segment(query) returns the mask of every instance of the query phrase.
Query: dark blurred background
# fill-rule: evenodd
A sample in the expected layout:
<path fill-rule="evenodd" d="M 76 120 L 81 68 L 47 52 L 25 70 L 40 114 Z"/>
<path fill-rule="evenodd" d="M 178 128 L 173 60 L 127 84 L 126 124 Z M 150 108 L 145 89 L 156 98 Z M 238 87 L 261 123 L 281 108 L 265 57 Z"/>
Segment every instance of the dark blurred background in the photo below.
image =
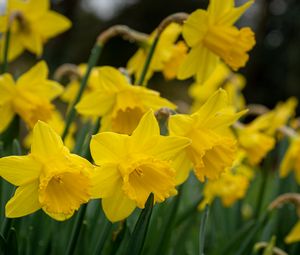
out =
<path fill-rule="evenodd" d="M 256 0 L 255 4 L 249 9 L 239 22 L 238 26 L 248 25 L 256 32 L 257 44 L 250 54 L 250 60 L 245 68 L 239 70 L 246 76 L 248 83 L 244 91 L 248 103 L 262 103 L 272 108 L 279 100 L 285 100 L 292 95 L 300 99 L 300 0 Z M 199 8 L 206 8 L 209 1 L 201 0 L 52 0 L 52 8 L 68 17 L 74 23 L 71 30 L 47 43 L 43 56 L 47 61 L 52 71 L 62 63 L 72 63 L 79 64 L 87 61 L 89 54 L 98 34 L 105 29 L 116 24 L 124 24 L 143 32 L 151 33 L 164 17 L 175 12 L 191 12 Z M 106 45 L 98 65 L 111 65 L 117 67 L 125 66 L 128 60 L 138 47 L 133 44 L 123 41 L 119 38 L 115 38 Z M 151 81 L 149 86 L 162 92 L 163 96 L 177 100 L 181 99 L 190 100 L 187 95 L 186 90 L 191 81 L 177 81 L 165 82 L 161 75 L 156 75 Z M 25 53 L 19 61 L 36 61 L 32 55 Z M 237 5 L 243 4 L 245 0 L 236 1 Z"/>

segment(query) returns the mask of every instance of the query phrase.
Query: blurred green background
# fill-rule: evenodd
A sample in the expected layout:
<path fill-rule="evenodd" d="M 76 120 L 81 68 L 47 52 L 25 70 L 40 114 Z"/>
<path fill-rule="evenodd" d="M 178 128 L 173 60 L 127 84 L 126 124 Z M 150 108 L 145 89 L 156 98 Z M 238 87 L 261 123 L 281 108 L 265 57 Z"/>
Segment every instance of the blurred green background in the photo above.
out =
<path fill-rule="evenodd" d="M 250 54 L 250 60 L 245 68 L 239 70 L 246 76 L 248 83 L 244 91 L 248 103 L 262 103 L 272 108 L 280 100 L 284 100 L 291 96 L 300 97 L 300 0 L 256 0 L 255 4 L 249 9 L 239 22 L 238 26 L 250 26 L 256 33 L 257 44 Z M 199 8 L 206 8 L 209 1 L 201 0 L 52 0 L 52 8 L 70 18 L 73 23 L 72 29 L 47 43 L 43 57 L 48 63 L 52 71 L 62 63 L 72 63 L 79 64 L 87 61 L 89 54 L 98 34 L 105 29 L 116 24 L 124 24 L 143 32 L 150 33 L 164 17 L 175 12 L 191 12 Z M 123 41 L 119 38 L 114 38 L 106 47 L 98 65 L 111 65 L 117 67 L 125 66 L 128 60 L 137 49 L 136 45 Z M 177 81 L 165 82 L 162 76 L 158 74 L 150 82 L 150 86 L 162 92 L 163 97 L 190 102 L 185 89 L 192 81 Z M 28 69 L 28 61 L 35 62 L 35 57 L 26 52 L 19 60 L 14 63 L 13 68 L 18 66 L 19 72 Z M 237 6 L 242 4 L 245 0 L 236 1 Z"/>

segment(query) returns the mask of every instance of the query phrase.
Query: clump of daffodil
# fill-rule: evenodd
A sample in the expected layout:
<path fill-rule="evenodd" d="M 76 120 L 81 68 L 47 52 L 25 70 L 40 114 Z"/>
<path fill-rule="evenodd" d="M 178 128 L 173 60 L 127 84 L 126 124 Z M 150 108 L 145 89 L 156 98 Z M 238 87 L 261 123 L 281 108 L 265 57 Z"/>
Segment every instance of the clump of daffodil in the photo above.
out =
<path fill-rule="evenodd" d="M 91 194 L 91 174 L 93 167 L 88 161 L 74 154 L 70 154 L 69 150 L 64 146 L 61 139 L 50 126 L 40 120 L 33 129 L 33 136 L 30 155 L 22 156 L 9 156 L 0 159 L 0 175 L 9 182 L 18 187 L 14 195 L 8 202 L 5 209 L 6 217 L 12 218 L 25 216 L 41 209 L 50 216 L 55 219 L 61 221 L 70 218 L 76 210 L 78 210 L 81 204 L 88 202 Z"/>
<path fill-rule="evenodd" d="M 239 18 L 251 5 L 254 1 L 250 1 L 239 7 L 234 7 L 234 0 L 211 0 L 207 11 L 203 10 L 197 10 L 191 14 L 184 24 L 182 33 L 185 40 L 191 49 L 180 68 L 177 77 L 180 79 L 185 79 L 195 75 L 200 83 L 204 82 L 208 78 L 219 63 L 220 58 L 234 70 L 237 70 L 245 65 L 249 57 L 247 53 L 255 44 L 254 32 L 248 27 L 238 29 L 233 25 Z"/>
<path fill-rule="evenodd" d="M 65 121 L 59 111 L 55 110 L 53 112 L 51 117 L 47 122 L 48 125 L 55 130 L 56 133 L 61 134 L 63 133 L 65 126 Z M 75 123 L 72 123 L 71 127 L 64 141 L 65 144 L 67 148 L 69 148 L 71 150 L 73 149 L 75 144 L 74 135 L 76 130 L 76 126 Z M 25 138 L 24 137 L 23 143 L 26 148 L 30 148 L 32 141 L 32 131 L 30 131 Z"/>
<path fill-rule="evenodd" d="M 24 50 L 28 50 L 38 56 L 41 56 L 43 51 L 43 44 L 49 39 L 65 31 L 70 28 L 71 22 L 65 17 L 56 12 L 49 10 L 50 6 L 50 0 L 30 0 L 26 1 L 18 0 L 8 0 L 7 12 L 6 13 L 9 20 L 6 24 L 11 28 L 6 27 L 6 30 L 10 28 L 10 40 L 8 54 L 8 60 L 11 61 L 20 55 Z M 2 35 L 0 43 L 2 47 L 1 52 L 3 52 L 4 41 L 7 39 Z"/>
<path fill-rule="evenodd" d="M 236 156 L 236 141 L 229 133 L 229 128 L 244 112 L 244 111 L 236 113 L 233 108 L 229 105 L 226 91 L 219 89 L 208 99 L 206 103 L 201 106 L 199 110 L 191 115 L 178 114 L 170 117 L 169 122 L 169 129 L 170 135 L 176 135 L 186 137 L 192 140 L 192 142 L 185 150 L 185 152 L 180 154 L 176 159 L 176 164 L 178 166 L 177 182 L 181 183 L 185 181 L 192 166 L 198 179 L 203 182 L 205 178 L 212 179 L 217 179 L 224 170 L 231 166 Z"/>
<path fill-rule="evenodd" d="M 174 44 L 177 39 L 181 33 L 182 29 L 180 25 L 176 23 L 171 23 L 161 34 L 149 67 L 145 78 L 146 80 L 150 79 L 154 72 L 156 72 L 164 70 L 166 63 L 169 67 L 171 59 L 177 55 L 181 55 L 184 50 L 182 45 L 180 44 L 176 46 Z M 127 67 L 130 74 L 134 74 L 136 80 L 140 79 L 144 66 L 146 60 L 151 46 L 154 40 L 156 34 L 155 30 L 149 37 L 148 41 L 143 43 L 140 48 L 131 58 L 128 62 Z M 168 73 L 168 75 L 174 75 L 170 73 L 170 69 L 169 69 L 164 71 Z"/>
<path fill-rule="evenodd" d="M 215 69 L 209 77 L 203 84 L 198 82 L 193 83 L 189 89 L 189 94 L 194 100 L 192 107 L 192 112 L 195 112 L 218 88 L 222 87 L 228 94 L 228 98 L 230 103 L 236 110 L 240 110 L 245 109 L 245 100 L 241 91 L 245 86 L 246 82 L 244 77 L 240 74 L 232 72 L 225 64 L 221 63 Z"/>
<path fill-rule="evenodd" d="M 94 198 L 102 198 L 102 207 L 108 219 L 113 222 L 124 219 L 130 215 L 136 207 L 140 208 L 144 208 L 146 200 L 152 192 L 154 195 L 154 202 L 162 202 L 167 198 L 176 194 L 175 170 L 172 166 L 172 161 L 177 154 L 190 144 L 190 140 L 186 138 L 178 137 L 161 136 L 158 124 L 151 109 L 142 118 L 131 136 L 109 132 L 100 133 L 92 137 L 90 148 L 92 156 L 95 162 L 99 167 L 95 168 L 93 176 L 93 189 L 92 194 Z"/>
<path fill-rule="evenodd" d="M 296 135 L 296 137 L 291 138 L 291 142 L 285 154 L 280 166 L 280 175 L 281 177 L 285 177 L 292 171 L 294 171 L 297 183 L 299 183 L 300 185 L 300 137 Z"/>
<path fill-rule="evenodd" d="M 71 76 L 70 82 L 67 84 L 63 93 L 61 96 L 62 101 L 67 102 L 65 103 L 71 104 L 73 103 L 78 93 L 80 86 L 80 77 L 76 77 L 72 78 Z M 86 95 L 96 90 L 97 87 L 99 83 L 99 72 L 96 70 L 99 68 L 93 68 L 90 74 L 88 79 L 86 88 L 85 89 L 83 95 Z M 87 68 L 87 64 L 80 64 L 78 67 L 78 74 L 82 77 L 83 77 L 85 73 Z"/>
<path fill-rule="evenodd" d="M 101 131 L 113 131 L 119 133 L 131 134 L 134 129 L 135 129 L 141 118 L 149 109 L 153 109 L 155 111 L 163 107 L 167 107 L 173 109 L 177 107 L 167 100 L 160 97 L 158 92 L 139 86 L 132 86 L 124 75 L 115 68 L 106 66 L 108 67 L 102 67 L 98 69 L 99 74 L 98 85 L 97 89 L 88 95 L 84 96 L 76 107 L 78 112 L 84 115 L 101 117 Z"/>
<path fill-rule="evenodd" d="M 56 107 L 50 102 L 63 92 L 63 87 L 56 82 L 47 79 L 48 73 L 48 68 L 45 62 L 41 61 L 24 74 L 20 76 L 18 80 L 15 82 L 10 74 L 7 73 L 0 76 L 0 116 L 1 120 L 0 125 L 0 132 L 4 131 L 8 126 L 16 113 L 25 121 L 29 128 L 32 128 L 38 120 L 46 121 L 50 119 L 54 109 Z"/>
<path fill-rule="evenodd" d="M 258 165 L 261 161 L 267 154 L 270 151 L 274 148 L 276 142 L 273 137 L 262 132 L 258 130 L 256 125 L 253 122 L 246 125 L 238 124 L 240 125 L 235 125 L 236 135 L 237 133 L 239 147 L 246 152 L 247 157 L 248 161 L 251 165 Z"/>

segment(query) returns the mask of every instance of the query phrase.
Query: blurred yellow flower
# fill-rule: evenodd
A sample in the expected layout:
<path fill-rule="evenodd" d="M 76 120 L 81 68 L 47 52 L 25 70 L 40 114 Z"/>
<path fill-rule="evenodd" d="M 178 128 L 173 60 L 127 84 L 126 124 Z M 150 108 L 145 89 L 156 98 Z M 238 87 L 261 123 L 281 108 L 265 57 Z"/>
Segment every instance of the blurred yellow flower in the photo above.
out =
<path fill-rule="evenodd" d="M 15 114 L 18 114 L 26 123 L 31 129 L 39 119 L 45 121 L 50 119 L 55 106 L 50 102 L 63 92 L 63 87 L 56 82 L 47 79 L 48 73 L 48 68 L 45 62 L 41 61 L 20 77 L 15 84 L 11 75 L 7 73 L 0 76 L 0 116 L 1 120 L 0 125 L 0 132 L 4 131 L 8 126 Z"/>
<path fill-rule="evenodd" d="M 67 102 L 65 103 L 71 104 L 75 99 L 78 93 L 80 86 L 80 81 L 77 76 L 77 78 L 73 79 L 70 80 L 61 96 L 62 101 Z M 99 72 L 96 70 L 99 68 L 93 68 L 88 79 L 86 89 L 85 87 L 84 94 L 82 95 L 86 95 L 96 90 L 98 86 L 99 82 Z M 78 67 L 78 71 L 81 76 L 82 77 L 83 77 L 85 73 L 87 68 L 87 64 L 80 64 Z"/>
<path fill-rule="evenodd" d="M 171 59 L 175 52 L 177 49 L 179 54 L 182 50 L 180 45 L 176 47 L 180 47 L 176 49 L 174 45 L 175 42 L 179 36 L 182 30 L 181 26 L 175 23 L 171 23 L 162 33 L 160 37 L 153 56 L 145 78 L 146 81 L 150 79 L 154 72 L 162 71 L 165 67 L 165 66 Z M 127 64 L 127 68 L 130 74 L 134 74 L 136 80 L 138 80 L 141 76 L 147 56 L 148 56 L 149 50 L 154 40 L 156 34 L 155 30 L 149 37 L 148 42 L 140 47 L 136 53 L 130 59 Z"/>
<path fill-rule="evenodd" d="M 177 77 L 180 79 L 186 79 L 196 74 L 197 82 L 203 83 L 211 74 L 219 62 L 220 58 L 234 70 L 237 70 L 245 65 L 249 57 L 247 52 L 252 49 L 255 44 L 254 34 L 251 29 L 247 27 L 240 30 L 233 25 L 239 18 L 251 5 L 254 1 L 250 1 L 239 7 L 234 7 L 234 0 L 211 0 L 207 11 L 203 10 L 197 10 L 191 14 L 184 24 L 182 33 L 184 38 L 191 50 L 179 69 Z"/>
<path fill-rule="evenodd" d="M 5 209 L 7 217 L 12 218 L 21 217 L 32 213 L 42 208 L 44 212 L 53 218 L 60 221 L 70 218 L 76 210 L 78 210 L 81 204 L 88 202 L 91 192 L 91 182 L 90 177 L 93 167 L 88 161 L 74 154 L 70 154 L 69 150 L 64 146 L 61 139 L 50 126 L 40 120 L 35 126 L 33 130 L 33 139 L 30 154 L 25 156 L 9 156 L 0 159 L 0 174 L 4 179 L 18 187 L 14 195 L 8 202 Z"/>
<path fill-rule="evenodd" d="M 288 235 L 286 236 L 284 241 L 288 244 L 296 242 L 299 242 L 300 240 L 300 220 L 298 220 L 298 221 L 294 227 L 292 229 Z"/>
<path fill-rule="evenodd" d="M 59 111 L 55 110 L 53 112 L 51 117 L 47 122 L 48 125 L 55 130 L 56 133 L 61 134 L 63 133 L 65 126 L 65 121 Z M 76 124 L 74 123 L 73 122 L 68 133 L 66 137 L 64 142 L 67 148 L 71 150 L 74 148 L 75 143 L 74 136 L 76 129 Z M 32 131 L 30 131 L 24 139 L 23 141 L 23 145 L 27 148 L 30 148 L 32 141 Z"/>
<path fill-rule="evenodd" d="M 8 60 L 10 61 L 18 57 L 25 49 L 39 56 L 41 56 L 43 49 L 43 44 L 49 39 L 65 31 L 71 27 L 71 22 L 65 17 L 56 12 L 49 10 L 50 6 L 50 0 L 29 0 L 25 1 L 21 0 L 8 0 L 7 19 L 12 19 L 13 21 L 11 25 L 11 34 L 8 55 Z M 3 47 L 5 38 L 5 35 L 1 39 L 0 45 Z M 1 48 L 1 53 L 4 51 Z"/>
<path fill-rule="evenodd" d="M 274 148 L 276 140 L 271 136 L 263 133 L 258 130 L 256 130 L 256 126 L 252 126 L 252 123 L 249 124 L 236 127 L 236 135 L 237 133 L 239 147 L 246 152 L 247 158 L 250 164 L 252 165 L 256 165 L 260 163 L 262 159 L 266 156 L 268 152 Z"/>
<path fill-rule="evenodd" d="M 93 175 L 93 187 L 92 196 L 95 198 L 102 198 L 102 207 L 108 219 L 113 222 L 121 220 L 129 216 L 136 207 L 143 208 L 150 193 L 154 193 L 154 202 L 162 202 L 168 197 L 176 194 L 175 183 L 175 171 L 171 165 L 171 160 L 191 142 L 188 138 L 161 136 L 158 124 L 151 109 L 144 115 L 131 136 L 109 132 L 100 133 L 94 136 L 91 141 L 91 153 L 94 160 L 97 165 Z"/>
<path fill-rule="evenodd" d="M 202 84 L 198 82 L 193 83 L 189 89 L 189 94 L 194 100 L 192 107 L 192 112 L 197 111 L 202 104 L 219 88 L 222 87 L 228 94 L 228 99 L 230 103 L 236 110 L 240 110 L 245 109 L 245 99 L 241 91 L 245 87 L 246 81 L 244 77 L 240 74 L 232 72 L 225 64 L 221 63 L 215 69 L 205 82 Z"/>
<path fill-rule="evenodd" d="M 113 131 L 119 133 L 131 134 L 134 129 L 135 129 L 141 118 L 149 109 L 153 109 L 155 111 L 163 107 L 168 107 L 172 109 L 176 109 L 176 106 L 167 100 L 160 97 L 158 92 L 139 86 L 132 86 L 123 74 L 115 68 L 106 66 L 108 67 L 102 67 L 98 69 L 99 75 L 99 83 L 97 89 L 93 92 L 86 96 L 77 104 L 76 108 L 79 113 L 89 116 L 97 116 L 101 117 L 101 131 Z"/>
<path fill-rule="evenodd" d="M 235 122 L 245 111 L 236 113 L 228 103 L 227 92 L 219 88 L 198 111 L 191 115 L 178 114 L 170 117 L 169 122 L 169 129 L 170 135 L 176 135 L 190 138 L 192 141 L 191 145 L 186 148 L 185 153 L 182 153 L 176 157 L 175 163 L 178 170 L 177 178 L 177 182 L 180 183 L 184 182 L 188 176 L 192 163 L 195 173 L 199 180 L 203 182 L 205 178 L 212 179 L 217 179 L 226 168 L 231 166 L 235 158 L 236 146 L 236 141 L 232 137 L 227 135 L 229 126 Z"/>
<path fill-rule="evenodd" d="M 292 170 L 294 171 L 297 183 L 300 184 L 300 137 L 294 137 L 296 138 L 292 138 L 291 142 L 282 160 L 280 167 L 280 177 L 286 177 Z"/>
<path fill-rule="evenodd" d="M 176 45 L 173 46 L 172 54 L 169 60 L 165 62 L 164 67 L 162 71 L 163 75 L 164 75 L 165 79 L 170 80 L 176 78 L 178 70 L 183 60 L 187 53 L 188 48 L 187 48 L 186 44 L 182 41 L 179 41 Z"/>
<path fill-rule="evenodd" d="M 267 134 L 274 136 L 279 127 L 286 125 L 289 120 L 295 115 L 295 109 L 298 103 L 297 99 L 293 97 L 291 97 L 285 102 L 280 102 L 276 105 L 275 109 L 268 112 L 256 118 L 251 124 L 254 129 L 262 131 Z"/>
<path fill-rule="evenodd" d="M 198 209 L 201 210 L 205 207 L 206 204 L 211 204 L 216 197 L 220 197 L 223 205 L 226 207 L 232 206 L 237 200 L 241 199 L 245 196 L 249 186 L 249 178 L 245 175 L 243 173 L 239 173 L 239 168 L 248 168 L 244 165 L 240 165 L 233 170 L 228 170 L 221 174 L 220 178 L 216 180 L 208 180 L 204 187 L 203 193 L 204 197 L 203 201 L 199 204 Z"/>

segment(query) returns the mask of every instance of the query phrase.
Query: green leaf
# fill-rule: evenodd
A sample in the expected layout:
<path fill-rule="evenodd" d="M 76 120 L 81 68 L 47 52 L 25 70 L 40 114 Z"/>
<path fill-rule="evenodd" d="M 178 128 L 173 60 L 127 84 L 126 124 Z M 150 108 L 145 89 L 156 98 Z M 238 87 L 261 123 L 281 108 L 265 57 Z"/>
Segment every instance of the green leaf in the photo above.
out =
<path fill-rule="evenodd" d="M 123 254 L 132 255 L 137 255 L 141 254 L 145 241 L 145 240 L 147 233 L 152 212 L 154 199 L 154 195 L 151 193 L 148 198 L 144 209 L 143 209 L 135 226 L 135 228 L 131 236 L 125 253 Z"/>
<path fill-rule="evenodd" d="M 5 250 L 5 254 L 9 255 L 10 254 L 18 255 L 18 248 L 17 237 L 15 228 L 11 227 L 8 234 L 7 245 Z"/>

